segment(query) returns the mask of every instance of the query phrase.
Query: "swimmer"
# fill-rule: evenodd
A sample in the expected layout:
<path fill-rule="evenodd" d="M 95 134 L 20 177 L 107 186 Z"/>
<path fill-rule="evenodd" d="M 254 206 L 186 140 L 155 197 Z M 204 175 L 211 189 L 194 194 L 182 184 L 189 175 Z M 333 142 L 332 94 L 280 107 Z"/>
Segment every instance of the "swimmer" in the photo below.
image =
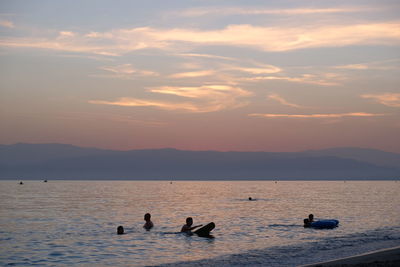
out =
<path fill-rule="evenodd" d="M 310 223 L 314 222 L 314 215 L 313 214 L 309 214 L 308 219 Z"/>
<path fill-rule="evenodd" d="M 248 200 L 251 201 L 252 201 L 252 197 L 249 197 Z"/>
<path fill-rule="evenodd" d="M 304 219 L 304 225 L 302 225 L 306 228 L 311 226 L 311 221 L 310 223 L 309 219 Z"/>
<path fill-rule="evenodd" d="M 144 216 L 144 220 L 147 222 L 143 225 L 143 229 L 144 228 L 147 230 L 149 230 L 154 226 L 152 220 L 151 222 L 151 217 L 150 213 L 146 213 Z"/>
<path fill-rule="evenodd" d="M 199 227 L 204 226 L 202 225 L 193 226 L 192 228 L 193 223 L 193 219 L 191 217 L 187 217 L 189 218 L 186 218 L 186 224 L 182 226 L 181 232 L 191 233 L 191 230 L 193 230 Z"/>
<path fill-rule="evenodd" d="M 117 229 L 117 234 L 120 235 L 124 234 L 124 230 L 123 226 L 118 226 Z"/>

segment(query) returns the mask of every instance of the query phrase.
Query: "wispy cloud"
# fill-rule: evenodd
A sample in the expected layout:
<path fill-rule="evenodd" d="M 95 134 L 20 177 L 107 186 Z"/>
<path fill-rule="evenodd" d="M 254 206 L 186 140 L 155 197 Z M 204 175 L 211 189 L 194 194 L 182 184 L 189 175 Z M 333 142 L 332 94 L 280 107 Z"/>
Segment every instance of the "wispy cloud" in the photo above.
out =
<path fill-rule="evenodd" d="M 400 68 L 398 64 L 400 60 L 398 59 L 388 59 L 390 60 L 375 61 L 362 63 L 354 64 L 341 65 L 333 67 L 336 69 L 355 70 L 385 70 L 398 69 Z"/>
<path fill-rule="evenodd" d="M 233 7 L 228 8 L 226 7 L 221 8 L 215 7 L 207 7 L 203 8 L 195 8 L 177 11 L 175 15 L 189 17 L 194 17 L 210 15 L 226 16 L 233 15 L 302 15 L 319 14 L 342 13 L 359 12 L 363 11 L 372 10 L 372 8 L 355 7 L 335 8 L 299 8 L 281 9 L 271 8 L 267 9 L 263 8 L 255 8 Z"/>
<path fill-rule="evenodd" d="M 8 20 L 0 20 L 0 25 L 1 27 L 10 28 L 14 28 L 15 26 L 13 22 Z"/>
<path fill-rule="evenodd" d="M 175 50 L 182 45 L 187 45 L 191 44 L 196 46 L 213 45 L 249 47 L 266 51 L 287 51 L 299 49 L 325 47 L 337 47 L 355 45 L 400 45 L 400 21 L 393 22 L 340 25 L 318 25 L 290 27 L 286 26 L 278 27 L 263 27 L 244 24 L 231 25 L 219 30 L 199 30 L 177 28 L 173 29 L 159 29 L 148 27 L 125 29 L 118 29 L 106 32 L 92 32 L 88 34 L 75 34 L 71 37 L 67 31 L 55 38 L 3 38 L 0 42 L 0 46 L 15 47 L 27 47 L 109 55 L 120 55 L 140 49 L 153 48 Z M 60 36 L 69 38 L 59 38 Z"/>
<path fill-rule="evenodd" d="M 321 75 L 311 74 L 304 74 L 298 77 L 278 76 L 260 76 L 240 78 L 240 80 L 245 81 L 255 82 L 267 80 L 280 80 L 298 83 L 312 84 L 316 85 L 327 86 L 335 86 L 340 84 L 339 80 L 343 79 L 343 78 L 333 73 L 326 73 Z"/>
<path fill-rule="evenodd" d="M 263 64 L 258 64 L 258 66 L 256 67 L 242 67 L 234 66 L 228 67 L 228 69 L 235 70 L 252 74 L 256 75 L 267 74 L 277 73 L 282 71 L 282 69 L 276 66 Z"/>
<path fill-rule="evenodd" d="M 59 34 L 59 38 L 70 38 L 75 36 L 75 33 L 70 31 L 60 31 Z"/>
<path fill-rule="evenodd" d="M 156 30 L 152 30 L 148 34 L 156 39 L 164 41 L 181 41 L 199 44 L 213 44 L 235 46 L 245 46 L 257 48 L 267 51 L 284 51 L 307 48 L 356 45 L 357 44 L 370 44 L 391 45 L 400 43 L 400 22 L 394 22 L 392 23 L 358 24 L 354 25 L 338 25 L 336 26 L 326 25 L 307 27 L 261 27 L 249 25 L 231 25 L 221 30 L 206 31 L 183 29 L 175 29 L 162 31 Z"/>
<path fill-rule="evenodd" d="M 205 54 L 189 53 L 183 53 L 179 54 L 175 54 L 175 55 L 185 57 L 205 58 L 215 59 L 232 60 L 236 60 L 236 59 L 229 57 L 222 56 L 209 54 Z"/>
<path fill-rule="evenodd" d="M 201 77 L 213 75 L 215 72 L 212 70 L 202 70 L 202 71 L 184 72 L 180 73 L 176 73 L 169 76 L 171 78 L 190 78 Z"/>
<path fill-rule="evenodd" d="M 386 93 L 382 94 L 365 94 L 360 96 L 363 98 L 365 98 L 372 99 L 383 105 L 391 107 L 400 107 L 400 93 Z"/>
<path fill-rule="evenodd" d="M 254 117 L 275 118 L 310 118 L 314 119 L 333 118 L 356 117 L 370 117 L 383 116 L 386 114 L 378 114 L 359 112 L 355 112 L 357 113 L 341 113 L 321 114 L 272 114 L 268 113 L 266 114 L 260 113 L 256 113 L 250 114 L 248 115 Z"/>
<path fill-rule="evenodd" d="M 241 99 L 242 98 L 252 95 L 252 93 L 240 88 L 227 85 L 205 85 L 197 87 L 171 87 L 167 86 L 155 88 L 150 88 L 149 91 L 153 93 L 172 95 L 184 98 L 184 100 L 179 100 L 172 102 L 145 99 L 131 98 L 120 98 L 115 101 L 92 100 L 88 103 L 94 104 L 98 104 L 122 106 L 143 107 L 153 107 L 166 110 L 178 110 L 190 112 L 213 112 L 228 109 L 232 109 L 244 106 L 248 104 L 248 102 Z"/>
<path fill-rule="evenodd" d="M 129 78 L 135 75 L 138 76 L 156 76 L 159 74 L 157 73 L 152 71 L 135 69 L 131 64 L 124 64 L 120 65 L 112 66 L 107 66 L 99 67 L 99 69 L 107 71 L 113 73 L 112 77 L 121 78 Z"/>
<path fill-rule="evenodd" d="M 92 100 L 89 101 L 90 104 L 114 105 L 116 106 L 137 107 L 154 107 L 167 110 L 182 110 L 194 112 L 198 112 L 198 108 L 190 103 L 178 103 L 162 101 L 133 98 L 123 97 L 125 98 L 120 98 L 114 101 Z"/>
<path fill-rule="evenodd" d="M 302 106 L 289 102 L 282 97 L 277 94 L 271 94 L 267 96 L 269 97 L 268 98 L 276 101 L 283 105 L 297 108 L 302 108 Z"/>
<path fill-rule="evenodd" d="M 369 66 L 365 64 L 350 64 L 346 65 L 336 66 L 335 68 L 339 69 L 343 69 L 360 70 L 364 70 L 369 69 Z"/>

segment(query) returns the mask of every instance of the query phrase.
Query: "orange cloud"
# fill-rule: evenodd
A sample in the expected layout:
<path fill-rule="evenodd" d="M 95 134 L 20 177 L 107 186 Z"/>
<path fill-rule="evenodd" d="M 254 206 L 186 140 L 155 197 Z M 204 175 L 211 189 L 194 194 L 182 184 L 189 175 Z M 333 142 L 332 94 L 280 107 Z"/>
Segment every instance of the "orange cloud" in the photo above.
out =
<path fill-rule="evenodd" d="M 274 118 L 333 118 L 354 117 L 368 117 L 383 116 L 386 114 L 375 114 L 369 113 L 360 112 L 356 113 L 343 113 L 323 114 L 265 114 L 259 113 L 249 114 L 249 116 L 257 117 Z"/>
<path fill-rule="evenodd" d="M 223 29 L 217 30 L 198 30 L 177 28 L 173 29 L 158 29 L 147 27 L 128 29 L 118 29 L 107 32 L 92 32 L 88 34 L 75 34 L 66 38 L 9 38 L 0 40 L 0 46 L 13 47 L 28 47 L 66 51 L 90 53 L 114 56 L 145 48 L 155 48 L 175 51 L 179 46 L 192 44 L 197 46 L 214 45 L 250 47 L 267 51 L 287 51 L 299 49 L 325 47 L 336 47 L 354 45 L 400 45 L 400 21 L 393 22 L 344 25 L 319 25 L 290 27 L 286 26 L 280 27 L 263 27 L 244 24 L 238 25 L 230 25 Z M 65 32 L 61 36 L 70 35 Z"/>
<path fill-rule="evenodd" d="M 348 64 L 350 65 L 346 65 L 336 66 L 335 68 L 339 69 L 343 69 L 360 70 L 364 70 L 369 69 L 369 66 L 365 64 Z"/>
<path fill-rule="evenodd" d="M 173 74 L 168 77 L 173 78 L 191 78 L 200 77 L 209 76 L 214 74 L 214 71 L 210 70 L 204 70 L 202 71 L 186 72 Z"/>
<path fill-rule="evenodd" d="M 281 80 L 298 83 L 312 84 L 324 86 L 334 86 L 339 85 L 338 80 L 340 80 L 340 78 L 337 74 L 327 73 L 319 76 L 311 74 L 304 74 L 299 77 L 276 76 L 258 76 L 254 77 L 240 78 L 240 80 L 254 82 L 266 80 Z"/>
<path fill-rule="evenodd" d="M 91 104 L 113 105 L 117 106 L 136 107 L 154 107 L 167 110 L 184 110 L 193 112 L 197 112 L 199 111 L 197 107 L 190 103 L 176 103 L 161 101 L 132 98 L 125 97 L 123 98 L 119 98 L 118 100 L 114 101 L 91 100 L 88 102 Z"/>
<path fill-rule="evenodd" d="M 400 107 L 400 93 L 385 93 L 383 94 L 369 94 L 361 95 L 362 98 L 366 98 L 373 99 L 379 103 L 386 106 L 393 107 Z"/>
<path fill-rule="evenodd" d="M 153 107 L 166 110 L 180 110 L 190 112 L 213 112 L 228 109 L 238 108 L 248 104 L 249 103 L 240 99 L 251 95 L 251 93 L 243 89 L 226 85 L 205 85 L 198 87 L 167 87 L 169 86 L 149 89 L 151 93 L 167 94 L 176 96 L 186 98 L 185 101 L 166 102 L 166 101 L 140 99 L 136 98 L 121 98 L 116 101 L 92 100 L 88 103 L 95 104 L 113 105 L 120 106 Z M 186 100 L 186 99 L 190 99 L 190 101 Z"/>
<path fill-rule="evenodd" d="M 9 28 L 13 28 L 15 27 L 13 22 L 8 20 L 0 20 L 0 26 L 2 27 Z"/>

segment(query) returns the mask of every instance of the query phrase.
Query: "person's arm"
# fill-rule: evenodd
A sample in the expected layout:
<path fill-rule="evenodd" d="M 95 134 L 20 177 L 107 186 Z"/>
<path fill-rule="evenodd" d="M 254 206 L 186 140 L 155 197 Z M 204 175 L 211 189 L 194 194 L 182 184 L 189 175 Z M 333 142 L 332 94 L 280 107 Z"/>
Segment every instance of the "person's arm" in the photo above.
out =
<path fill-rule="evenodd" d="M 191 230 L 195 229 L 204 225 L 202 225 L 202 224 L 200 225 L 194 226 L 189 229 Z"/>

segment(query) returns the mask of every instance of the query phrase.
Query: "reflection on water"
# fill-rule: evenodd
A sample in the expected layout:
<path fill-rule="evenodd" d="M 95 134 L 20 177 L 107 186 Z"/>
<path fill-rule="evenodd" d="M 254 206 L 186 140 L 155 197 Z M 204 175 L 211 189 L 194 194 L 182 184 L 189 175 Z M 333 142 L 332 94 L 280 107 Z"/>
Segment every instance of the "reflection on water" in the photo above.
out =
<path fill-rule="evenodd" d="M 378 182 L 303 182 L 246 181 L 238 182 L 180 181 L 171 183 L 167 181 L 50 181 L 46 184 L 41 181 L 26 181 L 22 186 L 16 181 L 0 181 L 0 264 L 12 263 L 50 265 L 90 264 L 111 265 L 147 265 L 215 257 L 226 254 L 238 253 L 254 249 L 316 241 L 322 238 L 339 236 L 384 227 L 399 226 L 400 203 L 399 184 L 392 181 Z M 203 238 L 177 233 L 189 215 L 194 218 L 194 224 L 204 224 L 214 220 L 216 227 L 213 232 L 215 239 Z M 340 227 L 333 230 L 318 231 L 302 228 L 302 221 L 311 212 L 318 218 L 334 218 L 340 220 Z M 155 226 L 149 233 L 143 229 L 143 214 L 150 213 Z M 119 224 L 124 226 L 126 235 L 116 235 L 116 229 Z M 248 201 L 250 196 L 254 201 Z"/>

